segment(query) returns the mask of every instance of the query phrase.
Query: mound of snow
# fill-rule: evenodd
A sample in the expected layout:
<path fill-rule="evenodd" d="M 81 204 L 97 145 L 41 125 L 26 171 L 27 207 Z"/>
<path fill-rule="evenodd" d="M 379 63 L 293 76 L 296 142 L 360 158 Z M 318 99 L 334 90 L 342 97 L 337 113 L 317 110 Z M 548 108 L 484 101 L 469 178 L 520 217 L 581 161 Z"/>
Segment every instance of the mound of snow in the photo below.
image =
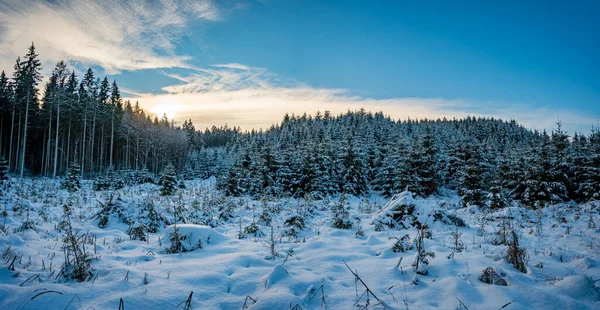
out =
<path fill-rule="evenodd" d="M 288 277 L 288 273 L 286 269 L 281 265 L 276 265 L 272 271 L 266 276 L 265 281 L 265 287 L 270 287 L 274 284 Z"/>
<path fill-rule="evenodd" d="M 594 287 L 594 285 L 590 279 L 581 275 L 572 276 L 566 277 L 562 280 L 557 282 L 554 288 L 557 294 L 561 294 L 569 296 L 575 299 L 588 298 L 596 298 L 596 293 Z"/>

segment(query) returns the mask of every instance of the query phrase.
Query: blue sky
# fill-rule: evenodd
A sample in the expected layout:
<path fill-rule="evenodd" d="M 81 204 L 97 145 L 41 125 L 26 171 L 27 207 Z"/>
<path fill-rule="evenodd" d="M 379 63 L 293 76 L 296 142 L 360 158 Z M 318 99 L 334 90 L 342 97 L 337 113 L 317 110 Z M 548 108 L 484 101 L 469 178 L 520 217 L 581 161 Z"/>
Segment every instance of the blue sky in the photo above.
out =
<path fill-rule="evenodd" d="M 264 127 L 279 121 L 285 112 L 297 113 L 329 110 L 339 112 L 363 106 L 371 110 L 382 110 L 395 118 L 450 117 L 477 115 L 515 119 L 529 127 L 551 129 L 559 117 L 570 132 L 577 130 L 586 132 L 600 120 L 600 20 L 600 2 L 596 1 L 355 1 L 277 1 L 211 2 L 176 0 L 134 1 L 118 2 L 110 9 L 95 1 L 30 1 L 34 9 L 15 0 L 0 0 L 9 10 L 0 14 L 0 47 L 7 47 L 0 55 L 0 64 L 10 63 L 26 50 L 27 41 L 38 41 L 41 57 L 48 59 L 48 69 L 60 58 L 68 60 L 80 70 L 89 65 L 117 80 L 129 97 L 156 113 L 165 112 L 179 120 L 192 117 L 197 127 L 227 123 L 245 128 Z M 56 34 L 31 27 L 24 31 L 21 20 L 36 16 L 52 22 L 79 43 L 69 43 L 63 36 L 50 40 Z M 108 23 L 112 25 L 108 30 L 100 29 Z"/>

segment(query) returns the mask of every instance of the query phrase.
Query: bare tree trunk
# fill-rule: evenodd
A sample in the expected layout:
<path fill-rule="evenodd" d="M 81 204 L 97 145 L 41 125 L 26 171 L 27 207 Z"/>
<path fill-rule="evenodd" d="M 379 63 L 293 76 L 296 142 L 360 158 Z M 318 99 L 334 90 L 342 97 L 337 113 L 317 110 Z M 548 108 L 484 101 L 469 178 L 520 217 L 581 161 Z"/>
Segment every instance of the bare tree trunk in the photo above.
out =
<path fill-rule="evenodd" d="M 54 157 L 53 174 L 53 178 L 56 178 L 57 173 L 58 155 L 58 148 L 59 134 L 60 116 L 60 102 L 57 102 L 57 114 L 56 125 L 55 144 Z"/>
<path fill-rule="evenodd" d="M 90 168 L 93 176 L 94 170 L 94 154 L 95 134 L 96 125 L 97 111 L 97 102 L 93 102 L 94 108 L 94 110 L 92 122 L 92 127 L 90 143 L 90 162 L 91 166 Z"/>
<path fill-rule="evenodd" d="M 28 117 L 29 107 L 30 95 L 30 91 L 28 90 L 27 98 L 26 103 L 25 119 L 23 139 L 23 144 L 21 156 L 20 178 L 23 178 L 24 171 L 25 157 L 26 150 L 27 132 Z"/>
<path fill-rule="evenodd" d="M 70 159 L 71 139 L 71 118 L 69 118 L 68 128 L 67 143 L 67 149 L 66 158 L 65 167 L 68 167 Z"/>
<path fill-rule="evenodd" d="M 103 171 L 104 161 L 104 146 L 105 142 L 104 129 L 104 123 L 102 123 L 101 129 L 100 142 L 98 159 L 98 163 L 100 171 Z"/>
<path fill-rule="evenodd" d="M 84 127 L 83 134 L 82 153 L 81 175 L 83 178 L 85 167 L 85 146 L 87 127 L 87 112 L 84 106 Z"/>
<path fill-rule="evenodd" d="M 14 168 L 15 172 L 17 172 L 20 165 L 21 138 L 22 134 L 22 129 L 21 131 L 22 123 L 22 113 L 19 113 L 18 136 L 17 134 L 16 148 L 15 157 L 16 160 Z"/>
<path fill-rule="evenodd" d="M 45 162 L 43 172 L 44 170 L 44 175 L 47 175 L 49 171 L 49 166 L 51 155 L 50 149 L 51 149 L 52 128 L 52 114 L 53 116 L 52 109 L 52 104 L 50 107 L 50 112 L 49 125 L 47 142 L 46 151 L 46 155 L 44 161 Z M 54 97 L 56 96 L 55 94 Z"/>
<path fill-rule="evenodd" d="M 13 144 L 13 140 L 14 126 L 16 105 L 15 104 L 13 100 L 13 105 L 11 121 L 10 141 L 8 142 L 10 143 L 9 148 L 9 170 L 12 169 L 12 156 Z"/>
<path fill-rule="evenodd" d="M 110 147 L 109 162 L 110 166 L 113 166 L 113 159 L 114 141 L 114 106 L 111 105 L 111 136 Z"/>

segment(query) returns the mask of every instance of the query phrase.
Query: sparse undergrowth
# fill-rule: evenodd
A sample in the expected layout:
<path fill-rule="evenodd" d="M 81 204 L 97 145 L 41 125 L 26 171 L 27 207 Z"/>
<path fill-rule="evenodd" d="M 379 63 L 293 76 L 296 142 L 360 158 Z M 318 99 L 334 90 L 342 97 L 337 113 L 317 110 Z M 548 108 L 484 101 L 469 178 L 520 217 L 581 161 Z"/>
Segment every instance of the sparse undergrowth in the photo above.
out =
<path fill-rule="evenodd" d="M 421 199 L 407 191 L 388 201 L 376 195 L 364 200 L 345 195 L 319 200 L 263 198 L 259 200 L 225 197 L 216 190 L 210 181 L 188 181 L 172 195 L 160 195 L 161 185 L 148 184 L 94 191 L 92 182 L 83 180 L 77 191 L 59 190 L 61 183 L 30 180 L 12 185 L 5 199 L 13 207 L 5 209 L 0 237 L 5 272 L 0 278 L 5 288 L 0 294 L 2 308 L 13 308 L 20 302 L 43 308 L 42 304 L 65 305 L 72 301 L 86 307 L 107 308 L 159 301 L 160 294 L 168 294 L 169 303 L 192 307 L 303 308 L 349 308 L 356 306 L 371 308 L 444 308 L 448 304 L 476 308 L 499 305 L 507 308 L 542 307 L 548 299 L 555 305 L 585 309 L 597 306 L 600 253 L 600 233 L 597 227 L 598 207 L 594 202 L 567 208 L 559 205 L 536 211 L 517 207 L 506 209 L 470 207 L 463 208 L 456 196 Z M 479 291 L 484 297 L 487 284 L 493 284 L 510 296 L 511 300 L 483 298 L 479 300 L 463 295 L 451 296 L 458 286 L 460 292 Z M 44 293 L 34 298 L 26 296 L 22 287 Z M 88 286 L 97 290 L 108 298 L 102 299 L 88 292 Z M 539 298 L 526 297 L 526 289 L 534 289 Z M 140 283 L 141 287 L 122 285 L 125 283 Z M 68 282 L 69 290 L 58 283 Z M 345 260 L 353 274 L 344 265 Z"/>

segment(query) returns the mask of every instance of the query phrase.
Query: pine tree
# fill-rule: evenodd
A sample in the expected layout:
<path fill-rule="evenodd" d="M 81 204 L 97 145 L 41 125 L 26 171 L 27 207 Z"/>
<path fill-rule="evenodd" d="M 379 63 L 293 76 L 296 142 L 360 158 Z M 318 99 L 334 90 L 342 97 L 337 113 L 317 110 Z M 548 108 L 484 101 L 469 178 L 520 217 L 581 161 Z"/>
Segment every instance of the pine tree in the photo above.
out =
<path fill-rule="evenodd" d="M 176 173 L 175 168 L 170 162 L 164 169 L 159 180 L 159 185 L 161 185 L 161 196 L 167 196 L 172 195 L 176 192 L 177 186 L 177 177 Z"/>
<path fill-rule="evenodd" d="M 458 191 L 464 206 L 471 205 L 483 206 L 487 195 L 484 184 L 485 180 L 484 178 L 485 168 L 478 146 L 474 146 L 466 145 L 463 151 L 462 158 L 464 165 L 462 168 L 460 180 L 459 190 Z"/>
<path fill-rule="evenodd" d="M 580 172 L 581 178 L 577 191 L 576 192 L 582 201 L 591 200 L 600 200 L 600 131 L 596 127 L 592 132 L 589 138 L 589 156 L 582 160 Z"/>
<path fill-rule="evenodd" d="M 364 171 L 364 165 L 355 150 L 355 146 L 350 138 L 345 149 L 345 153 L 342 158 L 342 167 L 340 183 L 340 188 L 342 193 L 358 196 L 360 196 L 367 192 L 367 180 Z"/>
<path fill-rule="evenodd" d="M 534 146 L 533 158 L 528 171 L 526 171 L 526 178 L 518 191 L 518 196 L 525 205 L 534 208 L 540 208 L 552 203 L 557 203 L 562 201 L 566 196 L 567 189 L 560 176 L 559 168 L 552 165 L 550 137 L 544 132 L 542 136 L 542 141 L 539 146 Z"/>
<path fill-rule="evenodd" d="M 16 84 L 16 98 L 21 104 L 25 106 L 25 114 L 24 119 L 22 140 L 21 144 L 20 165 L 20 177 L 22 178 L 24 173 L 25 165 L 27 141 L 27 135 L 29 124 L 30 110 L 32 115 L 33 114 L 37 113 L 38 107 L 37 98 L 38 90 L 37 86 L 41 79 L 40 71 L 41 67 L 40 61 L 37 59 L 38 55 L 35 51 L 35 47 L 33 42 L 20 65 L 20 71 L 15 82 Z"/>
<path fill-rule="evenodd" d="M 408 162 L 408 171 L 409 173 L 408 178 L 397 183 L 402 188 L 406 188 L 420 196 L 428 196 L 437 191 L 438 183 L 436 173 L 436 150 L 433 144 L 433 139 L 430 128 L 426 127 L 425 133 L 420 140 L 413 141 L 412 149 L 409 155 Z"/>
<path fill-rule="evenodd" d="M 71 162 L 65 179 L 63 179 L 62 186 L 62 188 L 68 190 L 69 192 L 73 192 L 77 191 L 81 188 L 80 177 L 80 169 L 79 165 L 75 162 Z"/>

